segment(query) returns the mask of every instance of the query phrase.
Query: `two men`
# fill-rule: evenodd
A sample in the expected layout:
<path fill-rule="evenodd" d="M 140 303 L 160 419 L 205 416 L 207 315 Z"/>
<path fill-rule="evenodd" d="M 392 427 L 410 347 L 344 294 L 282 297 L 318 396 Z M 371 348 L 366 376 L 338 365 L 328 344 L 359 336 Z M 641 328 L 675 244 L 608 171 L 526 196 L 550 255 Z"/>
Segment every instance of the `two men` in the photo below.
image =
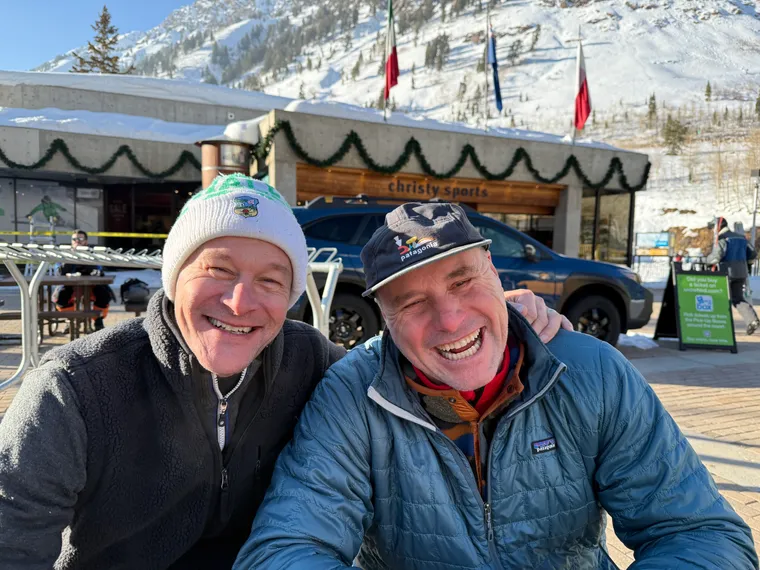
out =
<path fill-rule="evenodd" d="M 0 426 L 0 569 L 229 569 L 247 537 L 270 480 L 277 457 L 290 438 L 298 418 L 314 387 L 344 352 L 307 324 L 286 321 L 286 312 L 305 291 L 308 258 L 304 235 L 288 204 L 274 188 L 243 176 L 220 177 L 188 202 L 172 228 L 164 248 L 161 291 L 152 297 L 145 319 L 133 319 L 45 354 L 40 366 L 28 374 Z M 535 328 L 551 338 L 560 326 L 560 317 L 539 304 Z M 509 296 L 521 302 L 531 316 L 532 293 Z"/>
<path fill-rule="evenodd" d="M 562 331 L 547 345 L 540 341 L 522 317 L 504 303 L 498 276 L 484 240 L 457 205 L 411 203 L 392 211 L 361 253 L 368 287 L 366 294 L 376 298 L 386 322 L 386 332 L 332 366 L 304 410 L 293 437 L 278 461 L 273 482 L 254 522 L 251 537 L 238 558 L 234 569 L 337 569 L 357 564 L 366 570 L 388 568 L 393 570 L 463 568 L 615 569 L 605 549 L 605 511 L 611 515 L 619 538 L 634 551 L 637 568 L 757 569 L 758 563 L 749 528 L 722 498 L 708 472 L 644 379 L 615 349 L 586 335 Z M 398 254 L 396 238 L 404 242 L 412 237 L 428 245 L 412 258 Z"/>
<path fill-rule="evenodd" d="M 100 330 L 104 328 L 103 320 L 108 314 L 111 298 L 111 289 L 106 285 L 95 285 L 92 292 L 94 299 L 93 307 L 100 312 L 100 316 L 94 319 L 94 330 Z M 73 298 L 74 290 L 71 286 L 65 285 L 58 288 L 55 293 L 55 301 L 58 311 L 70 311 L 75 310 L 76 304 Z M 98 274 L 102 275 L 101 267 L 81 266 L 70 264 L 63 264 L 58 272 L 62 275 L 77 274 L 87 276 Z M 71 237 L 71 245 L 73 249 L 88 247 L 88 234 L 82 230 L 75 230 Z"/>
<path fill-rule="evenodd" d="M 730 231 L 726 218 L 720 217 L 717 222 L 718 230 L 718 239 L 713 249 L 707 257 L 705 263 L 709 265 L 718 266 L 728 274 L 730 299 L 741 315 L 747 326 L 746 334 L 751 335 L 760 327 L 760 321 L 751 303 L 751 299 L 747 300 L 744 289 L 749 275 L 749 265 L 756 259 L 757 255 L 753 247 L 744 235 Z M 711 222 L 707 227 L 714 228 L 715 224 Z"/>

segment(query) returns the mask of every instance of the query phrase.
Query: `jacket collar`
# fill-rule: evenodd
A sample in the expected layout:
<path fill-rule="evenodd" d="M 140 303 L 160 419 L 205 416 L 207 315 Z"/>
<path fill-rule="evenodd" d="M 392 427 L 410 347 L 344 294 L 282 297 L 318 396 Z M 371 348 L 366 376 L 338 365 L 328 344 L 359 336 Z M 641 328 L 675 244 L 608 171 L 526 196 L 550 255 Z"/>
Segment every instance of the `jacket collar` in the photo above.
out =
<path fill-rule="evenodd" d="M 538 401 L 553 387 L 566 368 L 549 350 L 522 315 L 507 304 L 509 315 L 509 334 L 513 334 L 525 345 L 524 362 L 524 390 L 509 406 L 506 411 L 506 416 L 511 417 Z M 417 396 L 405 381 L 400 363 L 401 354 L 386 329 L 382 337 L 380 367 L 367 392 L 368 397 L 392 414 L 436 432 L 437 427 L 422 407 Z"/>
<path fill-rule="evenodd" d="M 174 306 L 165 295 L 163 290 L 159 290 L 150 300 L 143 326 L 149 337 L 153 353 L 165 376 L 176 389 L 184 389 L 192 386 L 193 362 L 197 366 L 197 360 L 188 347 L 176 323 L 174 316 Z M 279 370 L 284 350 L 284 333 L 281 329 L 274 340 L 265 348 L 260 357 L 262 361 L 262 369 L 265 381 L 265 389 L 269 391 Z"/>

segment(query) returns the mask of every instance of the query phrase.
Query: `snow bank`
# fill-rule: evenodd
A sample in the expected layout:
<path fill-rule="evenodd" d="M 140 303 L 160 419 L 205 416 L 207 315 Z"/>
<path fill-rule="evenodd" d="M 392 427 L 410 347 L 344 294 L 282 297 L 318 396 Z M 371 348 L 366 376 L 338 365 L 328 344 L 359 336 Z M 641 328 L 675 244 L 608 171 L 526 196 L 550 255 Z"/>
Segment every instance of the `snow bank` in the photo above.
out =
<path fill-rule="evenodd" d="M 87 111 L 72 111 L 49 108 L 34 110 L 0 107 L 0 126 L 30 128 L 44 130 L 82 134 L 176 143 L 192 144 L 199 140 L 210 138 L 217 135 L 223 130 L 224 126 L 175 123 L 152 118 L 112 113 L 103 113 Z"/>
<path fill-rule="evenodd" d="M 647 350 L 660 347 L 652 338 L 639 334 L 629 333 L 627 334 L 621 334 L 618 340 L 618 346 L 623 347 L 634 347 L 643 350 Z"/>

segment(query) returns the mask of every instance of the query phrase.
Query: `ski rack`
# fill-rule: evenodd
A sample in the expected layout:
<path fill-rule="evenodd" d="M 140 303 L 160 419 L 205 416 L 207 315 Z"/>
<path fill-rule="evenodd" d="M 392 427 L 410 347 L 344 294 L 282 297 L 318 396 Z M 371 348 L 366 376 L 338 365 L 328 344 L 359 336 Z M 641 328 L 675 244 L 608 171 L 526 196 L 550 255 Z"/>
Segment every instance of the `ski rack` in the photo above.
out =
<path fill-rule="evenodd" d="M 0 391 L 18 382 L 29 367 L 39 366 L 39 346 L 37 341 L 38 311 L 37 297 L 43 276 L 56 264 L 70 264 L 140 269 L 161 269 L 163 260 L 160 251 L 111 249 L 101 246 L 74 249 L 67 245 L 62 246 L 0 242 L 0 258 L 19 287 L 21 302 L 22 338 L 22 360 L 14 374 L 7 380 L 0 382 Z M 343 266 L 335 248 L 308 248 L 307 296 L 311 306 L 314 326 L 329 339 L 329 315 L 339 276 Z M 327 278 L 321 297 L 312 273 L 327 273 Z M 28 282 L 18 264 L 33 264 L 38 266 Z"/>
<path fill-rule="evenodd" d="M 19 287 L 21 301 L 22 341 L 22 359 L 15 373 L 8 379 L 0 383 L 0 391 L 19 381 L 27 368 L 39 366 L 39 346 L 37 340 L 38 312 L 37 296 L 43 278 L 49 269 L 56 264 L 70 263 L 78 265 L 104 266 L 146 269 L 161 269 L 162 259 L 159 249 L 150 253 L 146 250 L 136 253 L 132 250 L 125 252 L 118 250 L 112 250 L 102 246 L 94 246 L 86 249 L 80 248 L 74 249 L 69 246 L 11 243 L 0 243 L 0 258 Z M 37 265 L 29 282 L 19 268 L 17 264 Z"/>
<path fill-rule="evenodd" d="M 331 307 L 335 293 L 339 276 L 343 269 L 342 259 L 337 256 L 338 252 L 336 248 L 307 248 L 308 254 L 308 268 L 306 288 L 307 297 L 311 306 L 313 326 L 329 339 L 330 335 L 329 331 Z M 321 296 L 314 278 L 313 273 L 327 273 L 326 280 Z"/>

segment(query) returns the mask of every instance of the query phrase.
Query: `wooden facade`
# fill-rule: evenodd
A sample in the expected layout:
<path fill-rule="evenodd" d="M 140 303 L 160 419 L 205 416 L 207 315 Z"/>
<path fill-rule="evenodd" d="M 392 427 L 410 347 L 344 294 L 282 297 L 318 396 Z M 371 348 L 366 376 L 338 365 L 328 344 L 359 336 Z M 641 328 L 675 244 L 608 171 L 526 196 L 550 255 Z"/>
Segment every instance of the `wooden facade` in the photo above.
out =
<path fill-rule="evenodd" d="M 437 198 L 445 201 L 462 202 L 480 211 L 494 213 L 552 215 L 559 202 L 561 193 L 567 186 L 511 181 L 493 181 L 465 178 L 440 179 L 414 174 L 383 175 L 368 170 L 341 167 L 319 168 L 298 162 L 296 167 L 297 185 L 297 197 L 299 201 L 307 201 L 320 196 L 339 196 L 352 197 L 362 194 L 379 199 L 422 201 Z"/>

